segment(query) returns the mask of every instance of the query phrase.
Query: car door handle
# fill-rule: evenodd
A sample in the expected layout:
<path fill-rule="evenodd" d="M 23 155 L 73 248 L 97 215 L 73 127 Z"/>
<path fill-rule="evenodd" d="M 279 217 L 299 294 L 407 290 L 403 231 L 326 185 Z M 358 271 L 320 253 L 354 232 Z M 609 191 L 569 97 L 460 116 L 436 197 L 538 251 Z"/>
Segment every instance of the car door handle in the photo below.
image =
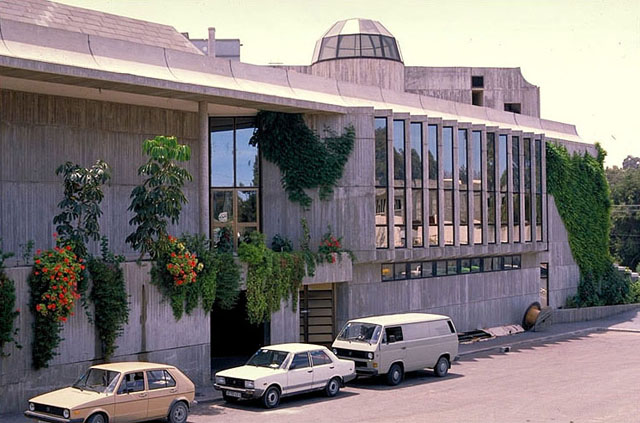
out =
<path fill-rule="evenodd" d="M 177 388 L 174 388 L 170 390 L 170 393 L 176 393 L 177 392 Z"/>
<path fill-rule="evenodd" d="M 335 366 L 331 366 L 328 368 L 333 369 L 335 368 Z"/>
<path fill-rule="evenodd" d="M 406 347 L 401 347 L 402 350 L 406 350 Z"/>
<path fill-rule="evenodd" d="M 147 396 L 147 393 L 143 393 L 139 394 L 139 397 L 143 398 Z"/>
<path fill-rule="evenodd" d="M 308 370 L 307 373 L 311 373 L 314 371 L 312 370 Z"/>

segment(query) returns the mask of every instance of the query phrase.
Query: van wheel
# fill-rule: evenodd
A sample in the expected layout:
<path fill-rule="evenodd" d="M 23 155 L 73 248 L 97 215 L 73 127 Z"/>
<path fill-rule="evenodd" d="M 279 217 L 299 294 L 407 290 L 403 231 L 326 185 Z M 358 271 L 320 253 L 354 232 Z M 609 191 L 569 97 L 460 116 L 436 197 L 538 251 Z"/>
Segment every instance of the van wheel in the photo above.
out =
<path fill-rule="evenodd" d="M 326 396 L 331 397 L 333 397 L 337 395 L 340 389 L 340 387 L 341 383 L 339 378 L 335 377 L 334 376 L 327 384 L 325 388 L 325 392 Z"/>
<path fill-rule="evenodd" d="M 276 386 L 272 386 L 267 389 L 262 398 L 263 406 L 268 409 L 276 407 L 279 403 L 280 399 L 280 391 Z"/>
<path fill-rule="evenodd" d="M 396 386 L 397 385 L 402 381 L 403 375 L 403 370 L 401 366 L 397 363 L 396 363 L 392 365 L 387 374 L 387 384 L 392 386 Z"/>
<path fill-rule="evenodd" d="M 450 362 L 449 361 L 445 356 L 441 356 L 436 364 L 434 368 L 434 374 L 438 377 L 443 377 L 447 375 L 450 366 Z"/>

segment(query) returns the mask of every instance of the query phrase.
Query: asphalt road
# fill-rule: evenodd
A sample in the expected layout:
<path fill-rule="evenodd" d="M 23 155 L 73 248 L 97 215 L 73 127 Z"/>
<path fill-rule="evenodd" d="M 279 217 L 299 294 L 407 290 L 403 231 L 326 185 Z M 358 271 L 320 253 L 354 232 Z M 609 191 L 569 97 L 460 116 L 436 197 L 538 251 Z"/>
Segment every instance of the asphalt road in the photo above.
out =
<path fill-rule="evenodd" d="M 428 371 L 409 374 L 400 386 L 392 388 L 375 379 L 359 379 L 342 390 L 337 397 L 329 399 L 318 393 L 283 399 L 279 407 L 272 410 L 262 409 L 259 404 L 246 402 L 231 405 L 220 402 L 197 405 L 189 418 L 190 423 L 213 422 L 253 423 L 286 422 L 350 422 L 514 422 L 640 422 L 640 333 L 614 332 L 595 332 L 586 336 L 533 345 L 506 353 L 485 353 L 466 357 L 454 364 L 448 376 L 441 380 Z"/>

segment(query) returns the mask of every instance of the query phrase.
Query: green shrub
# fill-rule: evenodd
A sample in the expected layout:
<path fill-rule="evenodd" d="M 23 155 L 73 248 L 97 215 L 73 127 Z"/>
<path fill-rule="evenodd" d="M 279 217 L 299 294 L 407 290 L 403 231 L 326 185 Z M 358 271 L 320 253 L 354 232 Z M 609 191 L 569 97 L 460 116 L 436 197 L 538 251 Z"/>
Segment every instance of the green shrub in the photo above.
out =
<path fill-rule="evenodd" d="M 15 319 L 19 316 L 20 310 L 16 308 L 16 295 L 14 282 L 4 273 L 4 260 L 12 256 L 12 253 L 5 253 L 0 249 L 0 357 L 5 356 L 3 349 L 4 345 L 13 342 L 18 349 L 23 348 L 17 341 L 18 328 L 14 328 Z M 1 248 L 1 238 L 0 240 L 0 246 Z"/>

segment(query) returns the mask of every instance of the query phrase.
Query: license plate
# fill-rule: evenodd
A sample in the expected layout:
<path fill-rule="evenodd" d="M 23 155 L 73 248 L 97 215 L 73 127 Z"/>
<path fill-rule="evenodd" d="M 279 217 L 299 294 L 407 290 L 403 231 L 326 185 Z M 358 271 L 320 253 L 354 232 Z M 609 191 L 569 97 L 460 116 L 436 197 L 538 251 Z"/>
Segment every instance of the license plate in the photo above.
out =
<path fill-rule="evenodd" d="M 241 394 L 240 392 L 232 391 L 227 391 L 226 394 L 227 396 L 232 397 L 241 398 Z"/>

